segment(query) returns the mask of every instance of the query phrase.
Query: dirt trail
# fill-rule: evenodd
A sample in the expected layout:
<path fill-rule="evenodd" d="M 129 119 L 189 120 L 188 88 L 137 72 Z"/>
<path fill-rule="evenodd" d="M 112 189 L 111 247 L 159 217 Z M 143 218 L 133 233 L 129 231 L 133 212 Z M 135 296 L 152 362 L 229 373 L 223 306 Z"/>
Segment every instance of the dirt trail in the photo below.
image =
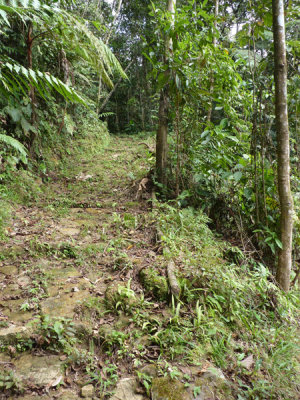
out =
<path fill-rule="evenodd" d="M 138 269 L 153 263 L 156 257 L 151 226 L 145 227 L 149 205 L 146 201 L 136 201 L 136 187 L 132 184 L 144 176 L 149 168 L 146 164 L 146 149 L 130 139 L 112 139 L 109 148 L 99 153 L 82 152 L 68 159 L 64 169 L 52 175 L 43 193 L 29 206 L 20 206 L 16 210 L 8 230 L 9 240 L 1 243 L 0 279 L 0 338 L 1 342 L 0 365 L 0 375 L 3 381 L 10 383 L 0 398 L 47 398 L 72 399 L 81 397 L 98 398 L 113 389 L 119 377 L 131 377 L 132 357 L 126 354 L 125 342 L 132 325 L 125 311 L 126 307 L 131 307 L 129 299 L 141 296 L 142 289 L 136 277 Z M 124 353 L 120 360 L 116 359 L 116 348 L 123 349 Z M 121 383 L 129 388 L 119 387 L 119 391 L 130 390 L 129 380 Z M 107 338 L 105 330 L 117 332 L 114 337 Z M 132 399 L 142 399 L 143 395 L 131 393 Z M 121 294 L 122 282 L 124 287 Z"/>

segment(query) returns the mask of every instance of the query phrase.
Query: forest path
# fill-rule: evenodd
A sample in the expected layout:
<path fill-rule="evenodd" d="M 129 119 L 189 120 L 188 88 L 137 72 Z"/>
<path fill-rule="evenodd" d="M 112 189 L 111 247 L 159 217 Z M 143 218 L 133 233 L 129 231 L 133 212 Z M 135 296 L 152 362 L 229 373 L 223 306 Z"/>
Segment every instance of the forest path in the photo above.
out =
<path fill-rule="evenodd" d="M 53 173 L 42 194 L 28 206 L 21 206 L 16 209 L 11 224 L 8 228 L 9 240 L 1 243 L 0 280 L 1 299 L 0 306 L 0 380 L 8 382 L 7 389 L 11 386 L 14 391 L 6 390 L 0 398 L 47 398 L 74 399 L 80 396 L 90 398 L 109 392 L 120 376 L 128 376 L 132 364 L 117 361 L 105 354 L 122 342 L 130 327 L 129 318 L 121 311 L 123 306 L 115 301 L 114 296 L 118 297 L 123 281 L 125 292 L 138 294 L 143 292 L 135 276 L 141 267 L 152 263 L 156 255 L 153 249 L 153 231 L 144 227 L 149 203 L 136 200 L 136 184 L 149 170 L 145 148 L 130 138 L 112 138 L 109 147 L 100 151 L 94 148 L 95 144 L 86 140 L 82 150 L 68 157 L 64 166 L 57 174 Z M 110 340 L 110 346 L 104 349 L 105 329 L 112 331 L 117 325 L 123 331 Z M 102 351 L 96 351 L 92 339 L 94 334 Z M 133 393 L 127 398 L 140 399 L 144 397 Z M 109 285 L 112 295 L 106 289 Z M 95 367 L 102 369 L 101 374 Z"/>

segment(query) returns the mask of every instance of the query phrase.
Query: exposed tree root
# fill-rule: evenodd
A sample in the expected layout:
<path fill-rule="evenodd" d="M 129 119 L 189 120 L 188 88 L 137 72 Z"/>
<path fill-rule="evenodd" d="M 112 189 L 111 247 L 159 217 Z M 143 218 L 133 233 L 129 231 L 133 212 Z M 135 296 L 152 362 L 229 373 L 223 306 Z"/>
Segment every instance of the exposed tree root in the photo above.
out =
<path fill-rule="evenodd" d="M 177 280 L 175 273 L 175 271 L 176 267 L 174 262 L 172 261 L 171 260 L 168 264 L 167 269 L 168 279 L 171 292 L 175 298 L 179 298 L 180 294 L 180 287 Z"/>

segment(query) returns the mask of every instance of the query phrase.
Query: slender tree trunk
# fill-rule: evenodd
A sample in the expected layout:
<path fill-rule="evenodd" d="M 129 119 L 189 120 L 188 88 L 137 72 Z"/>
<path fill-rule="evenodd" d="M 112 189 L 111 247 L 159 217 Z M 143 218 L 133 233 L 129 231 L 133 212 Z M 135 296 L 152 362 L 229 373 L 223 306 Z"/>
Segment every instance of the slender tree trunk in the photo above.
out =
<path fill-rule="evenodd" d="M 28 68 L 32 70 L 33 64 L 32 54 L 33 42 L 34 38 L 33 37 L 33 26 L 31 22 L 29 22 L 28 27 L 26 42 L 27 50 L 27 60 Z M 36 125 L 36 108 L 35 104 L 36 100 L 35 95 L 35 91 L 34 87 L 30 84 L 29 96 L 30 98 L 32 111 L 31 116 L 31 125 L 34 126 Z M 35 132 L 31 130 L 30 132 L 29 143 L 29 149 L 31 152 L 34 141 L 36 137 L 36 133 Z"/>
<path fill-rule="evenodd" d="M 213 102 L 212 97 L 214 90 L 214 74 L 212 70 L 211 74 L 210 85 L 210 93 L 211 99 L 208 111 L 207 117 L 207 121 L 208 123 L 211 122 L 212 112 L 213 106 Z M 215 0 L 215 13 L 214 28 L 216 31 L 217 27 L 217 18 L 219 14 L 219 0 Z M 213 47 L 215 48 L 217 44 L 217 40 L 215 32 L 214 31 L 213 40 Z"/>
<path fill-rule="evenodd" d="M 253 157 L 254 177 L 254 182 L 255 204 L 255 211 L 256 219 L 255 221 L 257 225 L 260 223 L 259 202 L 258 172 L 257 163 L 257 154 L 258 156 L 257 147 L 257 140 L 258 130 L 257 126 L 258 118 L 258 101 L 256 87 L 256 73 L 257 69 L 256 54 L 256 46 L 254 33 L 251 28 L 249 32 L 252 32 L 253 57 L 254 64 L 252 68 L 250 63 L 251 57 L 251 40 L 249 37 L 249 65 L 252 76 L 253 88 L 253 95 L 252 93 L 253 103 L 252 132 L 251 145 Z"/>
<path fill-rule="evenodd" d="M 179 96 L 178 89 L 177 91 L 176 98 L 176 102 L 175 106 L 176 110 L 175 124 L 176 142 L 176 189 L 175 193 L 177 198 L 179 195 L 180 185 L 179 181 L 180 173 L 180 156 L 181 150 L 180 146 L 181 142 L 180 137 L 180 129 L 179 125 L 180 121 L 180 117 L 179 100 L 180 102 Z"/>
<path fill-rule="evenodd" d="M 115 118 L 116 130 L 118 134 L 120 131 L 119 117 L 118 114 L 118 102 L 116 98 L 115 111 Z"/>
<path fill-rule="evenodd" d="M 69 85 L 70 81 L 69 76 L 70 78 L 70 65 L 65 53 L 64 49 L 62 49 L 61 54 L 61 59 L 62 59 L 61 63 L 64 74 L 64 83 L 67 85 Z M 58 136 L 60 135 L 64 126 L 65 122 L 65 117 L 67 110 L 67 101 L 65 101 L 65 106 L 63 112 L 62 120 L 59 126 L 58 131 Z"/>
<path fill-rule="evenodd" d="M 289 133 L 287 100 L 287 68 L 285 38 L 284 3 L 283 0 L 272 0 L 273 14 L 274 53 L 274 59 L 275 69 L 274 73 L 275 83 L 275 110 L 277 134 L 278 180 L 278 186 L 280 205 L 280 237 L 282 244 L 282 249 L 279 250 L 279 254 L 276 278 L 279 285 L 284 291 L 288 291 L 290 286 L 290 276 L 292 265 L 292 242 L 293 220 L 293 201 L 290 186 L 290 154 Z"/>
<path fill-rule="evenodd" d="M 264 116 L 264 120 L 263 129 L 261 129 L 261 167 L 262 187 L 263 204 L 264 212 L 264 222 L 267 227 L 268 227 L 268 215 L 266 199 L 266 194 L 265 173 L 265 160 L 266 142 L 265 138 L 267 134 L 267 125 L 266 116 Z M 265 103 L 265 110 L 267 109 L 266 102 Z"/>
<path fill-rule="evenodd" d="M 168 121 L 169 101 L 169 97 L 168 84 L 161 91 L 160 96 L 158 118 L 158 126 L 156 138 L 156 164 L 157 180 L 161 185 L 166 186 L 166 180 L 167 176 L 166 172 L 167 162 L 167 149 Z M 165 44 L 165 48 L 164 61 L 167 65 L 170 51 L 172 51 L 172 40 L 170 37 L 166 37 Z M 174 25 L 175 14 L 176 0 L 167 0 L 167 11 L 171 13 L 173 17 L 173 23 Z M 164 73 L 168 76 L 170 75 L 170 71 L 168 70 Z"/>

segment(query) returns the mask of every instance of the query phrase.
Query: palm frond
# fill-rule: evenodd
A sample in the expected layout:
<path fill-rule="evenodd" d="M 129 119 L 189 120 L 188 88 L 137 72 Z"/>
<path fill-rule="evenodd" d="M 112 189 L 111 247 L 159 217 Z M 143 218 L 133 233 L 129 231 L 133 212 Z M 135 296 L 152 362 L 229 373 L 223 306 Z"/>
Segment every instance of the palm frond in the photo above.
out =
<path fill-rule="evenodd" d="M 66 28 L 65 32 L 66 40 L 70 31 L 74 36 L 74 31 L 77 35 L 77 40 L 73 40 L 68 42 L 72 46 L 72 49 L 84 59 L 90 63 L 99 74 L 106 85 L 112 87 L 113 85 L 111 77 L 113 74 L 117 74 L 121 76 L 125 79 L 129 79 L 128 78 L 121 65 L 116 57 L 105 43 L 94 35 L 85 24 L 66 12 L 63 12 L 65 19 L 69 24 Z"/>
<path fill-rule="evenodd" d="M 0 26 L 3 22 L 10 26 L 9 16 L 16 16 L 24 21 L 24 17 L 29 17 L 32 13 L 38 15 L 38 13 L 49 12 L 49 8 L 47 5 L 43 4 L 38 0 L 0 0 Z"/>
<path fill-rule="evenodd" d="M 63 96 L 67 100 L 77 103 L 85 104 L 85 102 L 77 93 L 74 89 L 68 86 L 59 79 L 48 73 L 46 73 L 36 70 L 28 69 L 18 64 L 11 59 L 10 62 L 0 63 L 0 87 L 1 91 L 8 94 L 17 96 L 21 93 L 26 94 L 31 86 L 35 88 L 43 98 L 48 98 L 52 90 L 54 90 Z"/>

